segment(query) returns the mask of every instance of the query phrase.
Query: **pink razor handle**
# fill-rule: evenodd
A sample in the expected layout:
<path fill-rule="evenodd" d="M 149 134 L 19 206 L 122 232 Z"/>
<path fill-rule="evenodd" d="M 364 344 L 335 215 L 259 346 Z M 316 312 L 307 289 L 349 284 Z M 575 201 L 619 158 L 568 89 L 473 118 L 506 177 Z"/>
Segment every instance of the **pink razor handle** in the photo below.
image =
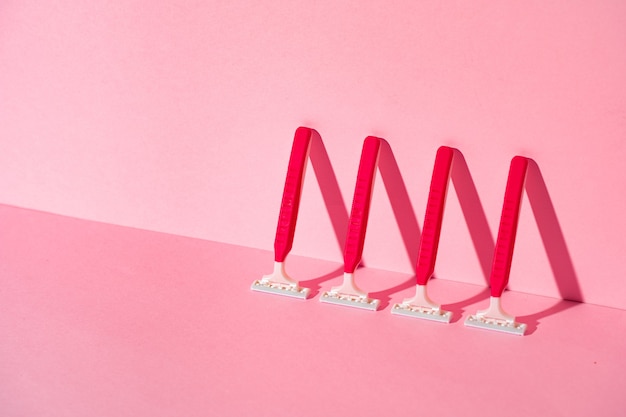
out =
<path fill-rule="evenodd" d="M 292 248 L 302 188 L 312 133 L 311 129 L 304 127 L 300 127 L 296 130 L 291 152 L 283 194 L 274 246 L 276 262 L 283 262 Z"/>
<path fill-rule="evenodd" d="M 361 260 L 365 238 L 373 186 L 378 159 L 382 139 L 370 136 L 366 138 L 363 145 L 350 217 L 347 237 L 344 250 L 344 272 L 349 273 L 353 273 Z"/>
<path fill-rule="evenodd" d="M 416 270 L 417 281 L 418 285 L 426 285 L 428 281 L 434 272 L 443 217 L 448 184 L 454 153 L 453 149 L 442 145 L 437 152 L 431 182 L 426 211 L 423 229 L 421 237 Z"/>
<path fill-rule="evenodd" d="M 504 200 L 498 235 L 495 250 L 490 279 L 491 293 L 491 297 L 500 297 L 508 284 L 511 265 L 519 217 L 522 195 L 528 164 L 528 159 L 520 156 L 515 156 L 511 162 L 509 174 L 506 187 Z"/>

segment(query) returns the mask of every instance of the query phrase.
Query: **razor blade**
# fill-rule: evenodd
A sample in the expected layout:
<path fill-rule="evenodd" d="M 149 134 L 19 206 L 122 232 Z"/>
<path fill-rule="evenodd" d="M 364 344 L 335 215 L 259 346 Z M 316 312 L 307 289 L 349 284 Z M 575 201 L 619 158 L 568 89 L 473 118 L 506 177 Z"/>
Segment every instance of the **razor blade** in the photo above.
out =
<path fill-rule="evenodd" d="M 500 297 L 491 296 L 489 306 L 487 310 L 478 311 L 477 314 L 469 316 L 465 322 L 466 326 L 471 327 L 498 331 L 511 334 L 524 335 L 527 325 L 523 323 L 519 323 L 515 321 L 515 317 L 507 313 L 502 309 Z"/>
<path fill-rule="evenodd" d="M 445 311 L 438 308 L 427 307 L 401 303 L 396 303 L 391 310 L 392 314 L 404 316 L 424 319 L 441 322 L 449 323 L 453 314 L 449 311 Z"/>
<path fill-rule="evenodd" d="M 465 322 L 465 326 L 491 330 L 523 336 L 528 325 L 512 321 L 475 315 L 470 315 Z"/>
<path fill-rule="evenodd" d="M 268 275 L 263 276 L 261 280 L 255 280 L 252 284 L 251 289 L 256 291 L 287 296 L 302 299 L 307 299 L 310 291 L 310 288 L 303 288 L 298 285 L 298 282 L 291 278 L 286 272 L 284 262 L 275 262 L 273 273 Z"/>
<path fill-rule="evenodd" d="M 435 303 L 428 297 L 426 285 L 416 285 L 416 294 L 413 298 L 407 299 L 400 303 L 395 304 L 391 310 L 392 314 L 424 319 L 441 322 L 449 323 L 453 314 L 449 311 L 442 310 L 439 305 Z"/>
<path fill-rule="evenodd" d="M 347 306 L 359 308 L 373 311 L 377 310 L 381 300 L 375 299 L 371 299 L 366 296 L 338 293 L 340 292 L 327 291 L 322 294 L 321 301 L 327 303 Z"/>
<path fill-rule="evenodd" d="M 359 308 L 373 311 L 377 310 L 381 300 L 369 298 L 367 293 L 366 293 L 356 286 L 353 273 L 344 272 L 344 279 L 342 285 L 338 287 L 334 287 L 329 291 L 323 293 L 320 299 L 321 302 Z"/>
<path fill-rule="evenodd" d="M 309 294 L 310 290 L 309 288 L 304 288 L 300 287 L 296 284 L 288 284 L 278 283 L 267 280 L 260 279 L 262 280 L 256 280 L 252 283 L 251 289 L 257 291 L 287 296 L 302 299 L 307 299 Z"/>

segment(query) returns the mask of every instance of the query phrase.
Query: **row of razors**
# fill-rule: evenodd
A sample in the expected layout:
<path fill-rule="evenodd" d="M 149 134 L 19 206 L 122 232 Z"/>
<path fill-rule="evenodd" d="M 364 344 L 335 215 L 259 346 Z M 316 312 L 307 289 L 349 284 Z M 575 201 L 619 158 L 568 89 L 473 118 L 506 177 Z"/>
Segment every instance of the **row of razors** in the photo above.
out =
<path fill-rule="evenodd" d="M 465 322 L 467 326 L 496 330 L 523 336 L 527 324 L 515 322 L 515 317 L 506 313 L 501 306 L 501 297 L 508 283 L 522 195 L 529 159 L 516 155 L 511 162 L 490 278 L 491 294 L 489 308 L 468 317 Z M 415 296 L 393 305 L 391 312 L 395 314 L 449 323 L 452 314 L 430 299 L 427 290 L 427 285 L 434 272 L 446 196 L 455 149 L 442 145 L 437 151 L 418 254 L 416 273 L 417 283 Z M 355 271 L 362 257 L 371 199 L 382 139 L 371 136 L 365 139 L 362 150 L 344 250 L 344 270 L 343 283 L 323 293 L 320 301 L 377 311 L 380 301 L 369 296 L 355 284 Z M 275 239 L 275 260 L 273 273 L 253 282 L 252 290 L 306 299 L 311 291 L 301 286 L 285 272 L 285 259 L 292 248 L 302 188 L 313 132 L 310 128 L 301 127 L 296 130 L 290 157 Z"/>

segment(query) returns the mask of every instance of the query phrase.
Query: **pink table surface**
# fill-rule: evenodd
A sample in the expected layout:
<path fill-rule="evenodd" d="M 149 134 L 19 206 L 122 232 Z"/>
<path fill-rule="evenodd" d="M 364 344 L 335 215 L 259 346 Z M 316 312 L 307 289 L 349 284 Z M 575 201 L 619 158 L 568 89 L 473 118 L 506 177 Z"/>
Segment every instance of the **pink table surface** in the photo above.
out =
<path fill-rule="evenodd" d="M 306 301 L 253 292 L 249 284 L 273 268 L 271 252 L 75 219 L 0 205 L 0 416 L 219 416 L 368 415 L 517 416 L 622 416 L 626 414 L 626 311 L 511 292 L 505 293 L 505 306 L 530 326 L 529 335 L 520 337 L 464 327 L 465 316 L 486 305 L 486 288 L 439 279 L 431 281 L 433 297 L 456 314 L 449 325 L 390 315 L 390 304 L 412 294 L 413 278 L 407 275 L 364 268 L 357 270 L 357 282 L 383 300 L 381 311 L 372 312 L 319 303 L 320 291 L 340 282 L 341 264 L 300 257 L 288 257 L 288 271 L 313 289 L 313 298 Z"/>

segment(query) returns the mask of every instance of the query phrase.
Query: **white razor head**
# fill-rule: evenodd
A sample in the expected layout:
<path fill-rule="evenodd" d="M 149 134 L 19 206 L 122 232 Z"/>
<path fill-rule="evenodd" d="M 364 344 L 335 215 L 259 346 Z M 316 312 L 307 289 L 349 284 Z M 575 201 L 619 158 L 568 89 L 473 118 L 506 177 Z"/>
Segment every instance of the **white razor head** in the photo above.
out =
<path fill-rule="evenodd" d="M 256 291 L 287 296 L 300 299 L 307 299 L 311 289 L 299 287 L 297 284 L 289 284 L 273 282 L 269 280 L 255 280 L 250 288 L 255 291 Z"/>
<path fill-rule="evenodd" d="M 339 292 L 328 291 L 323 293 L 320 300 L 323 302 L 328 303 L 353 307 L 374 311 L 377 310 L 381 300 L 375 299 L 371 299 L 365 296 L 360 296 L 341 293 Z"/>
<path fill-rule="evenodd" d="M 398 303 L 393 306 L 391 313 L 393 314 L 424 319 L 440 322 L 449 323 L 453 314 L 449 311 L 447 311 L 436 308 L 420 306 L 402 303 L 403 304 Z"/>
<path fill-rule="evenodd" d="M 471 315 L 465 321 L 465 326 L 498 331 L 522 336 L 525 333 L 527 326 L 526 324 L 513 321 L 505 320 L 483 316 Z"/>

